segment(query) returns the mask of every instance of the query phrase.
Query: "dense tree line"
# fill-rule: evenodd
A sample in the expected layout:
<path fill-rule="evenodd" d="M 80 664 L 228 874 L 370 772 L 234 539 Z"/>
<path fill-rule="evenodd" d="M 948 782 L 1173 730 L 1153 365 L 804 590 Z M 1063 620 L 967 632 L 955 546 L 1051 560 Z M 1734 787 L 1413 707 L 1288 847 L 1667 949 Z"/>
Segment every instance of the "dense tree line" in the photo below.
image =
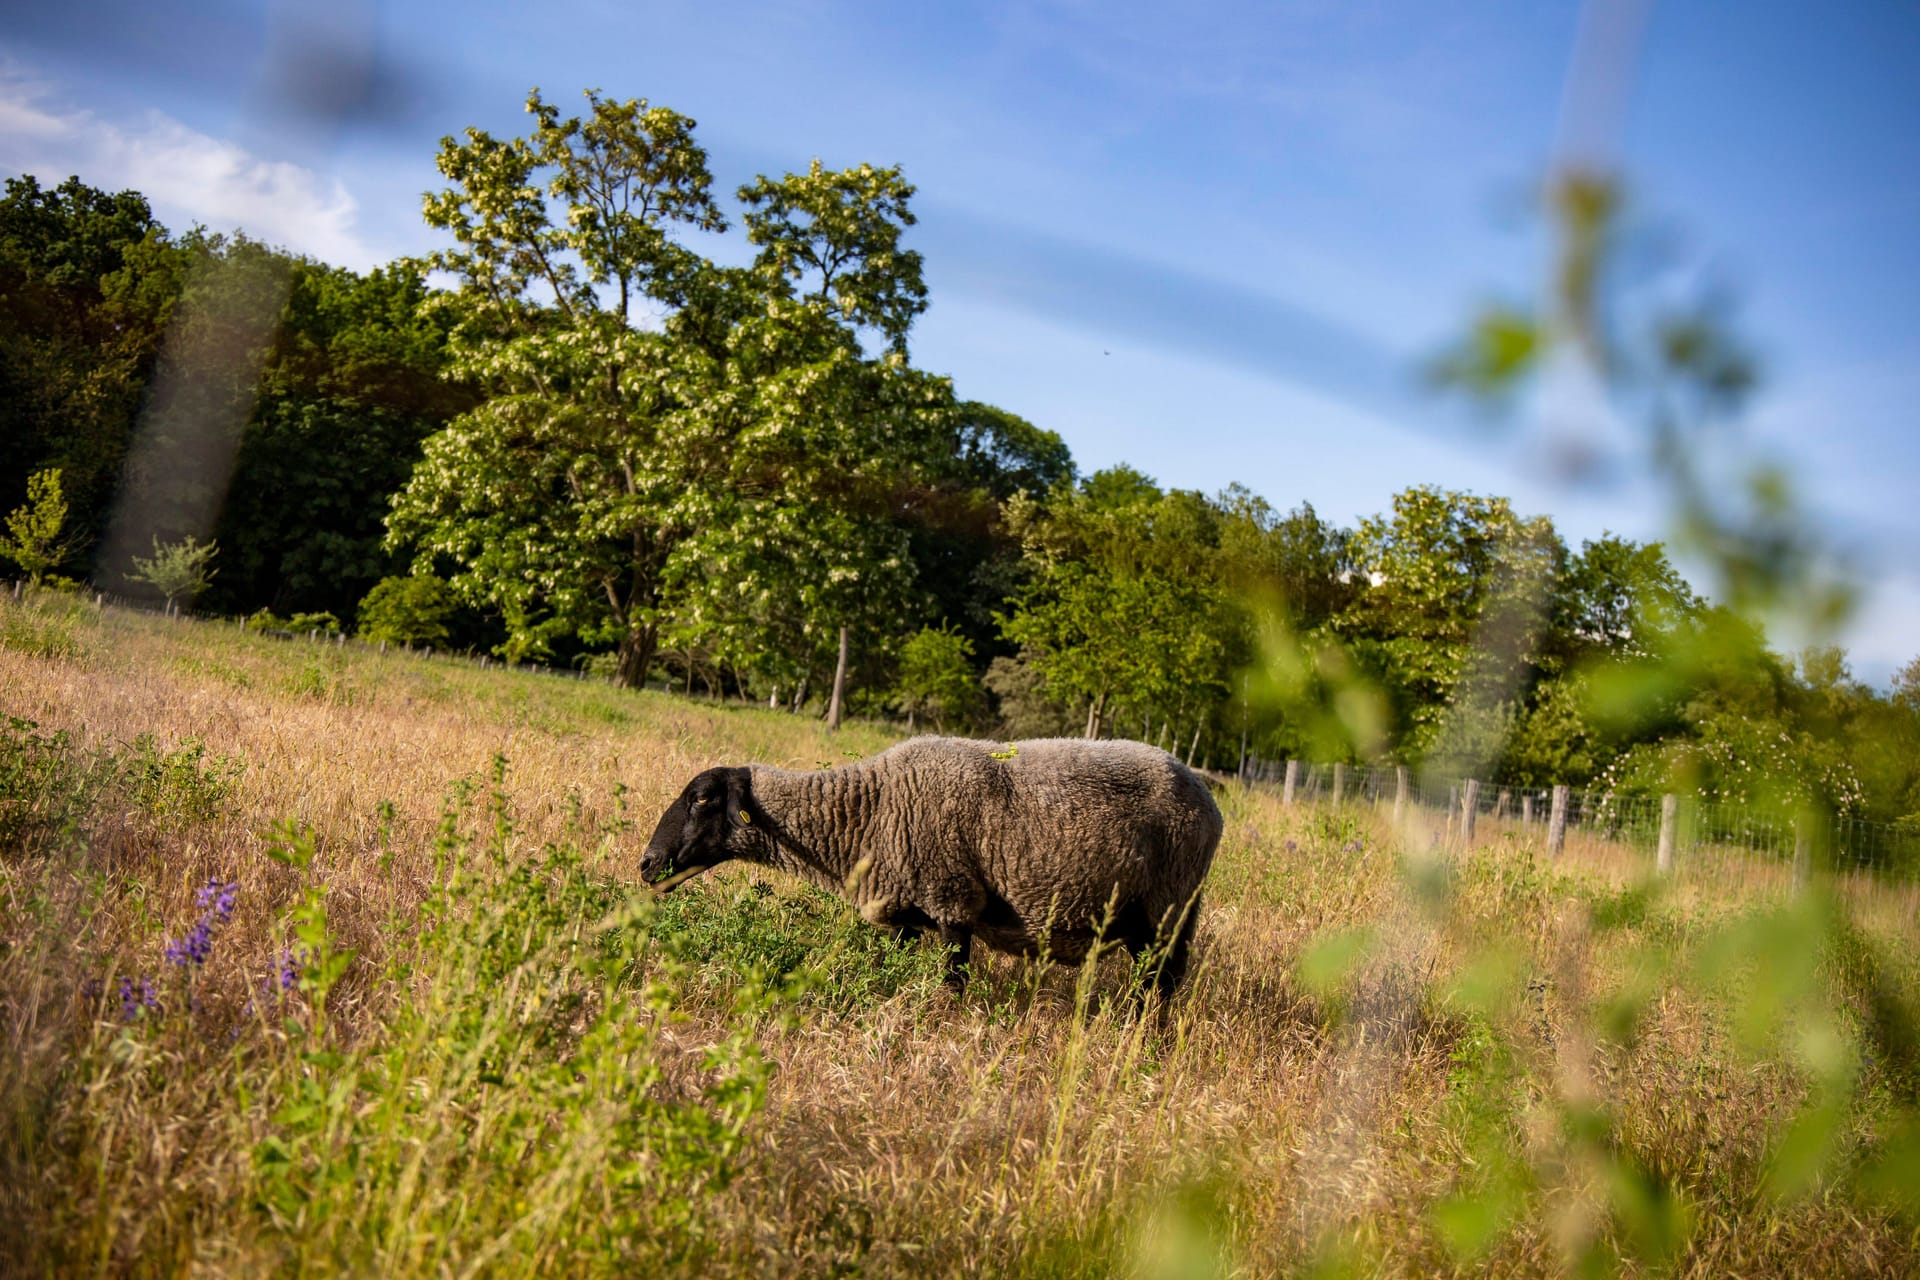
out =
<path fill-rule="evenodd" d="M 789 707 L 824 708 L 842 658 L 852 707 L 954 731 L 1136 735 L 1229 769 L 1246 754 L 1402 760 L 1513 783 L 1592 782 L 1750 799 L 1758 776 L 1832 810 L 1887 820 L 1920 814 L 1920 661 L 1883 692 L 1861 686 L 1835 650 L 1780 657 L 1749 624 L 1694 593 L 1660 547 L 1607 537 L 1570 549 L 1545 517 L 1522 517 L 1503 499 L 1417 487 L 1350 529 L 1234 486 L 1216 495 L 1170 490 L 1126 466 L 1082 476 L 1058 435 L 961 394 L 909 358 L 913 322 L 927 304 L 920 256 L 904 245 L 914 191 L 897 170 L 867 166 L 756 177 L 723 206 L 691 120 L 661 107 L 591 96 L 579 117 L 533 95 L 527 136 L 445 139 L 425 216 L 451 247 L 362 274 L 292 256 L 241 236 L 168 232 L 138 194 L 12 178 L 0 203 L 0 510 L 61 512 L 51 574 L 132 591 L 124 549 L 211 538 L 219 565 L 198 607 L 226 613 L 331 614 L 371 636 L 471 647 Z M 722 265 L 697 250 L 738 221 L 747 265 Z"/>
<path fill-rule="evenodd" d="M 329 611 L 349 617 L 359 599 L 402 561 L 384 547 L 387 498 L 408 480 L 424 439 L 473 399 L 470 391 L 444 378 L 448 338 L 418 269 L 403 263 L 362 275 L 279 252 L 242 236 L 167 232 L 138 193 L 107 194 L 72 179 L 49 191 L 29 177 L 10 179 L 0 206 L 0 487 L 9 506 L 23 499 L 31 475 L 57 468 L 70 514 L 68 572 L 123 591 L 125 564 L 96 567 L 116 504 L 139 507 L 149 519 L 133 549 L 190 535 L 217 540 L 224 553 L 203 607 L 215 610 Z"/>

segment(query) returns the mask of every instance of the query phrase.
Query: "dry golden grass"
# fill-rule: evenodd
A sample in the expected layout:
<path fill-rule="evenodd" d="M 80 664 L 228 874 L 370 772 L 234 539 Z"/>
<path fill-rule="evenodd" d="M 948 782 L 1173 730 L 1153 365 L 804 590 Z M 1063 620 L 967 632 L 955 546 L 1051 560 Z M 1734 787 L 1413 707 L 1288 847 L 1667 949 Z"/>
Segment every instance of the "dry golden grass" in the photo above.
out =
<path fill-rule="evenodd" d="M 766 1061 L 765 1098 L 744 1121 L 733 1176 L 699 1175 L 683 1219 L 655 1222 L 656 1242 L 590 1240 L 589 1227 L 621 1202 L 587 1145 L 500 1206 L 486 1192 L 513 1172 L 447 1156 L 428 1199 L 420 1163 L 365 1161 L 334 1217 L 261 1207 L 263 1144 L 291 1126 L 281 1100 L 249 1095 L 246 1081 L 325 1080 L 336 1057 L 302 1057 L 248 1002 L 275 965 L 289 913 L 315 884 L 333 939 L 357 954 L 327 999 L 326 1038 L 348 1057 L 380 1046 L 405 1009 L 459 996 L 426 970 L 416 911 L 435 900 L 444 797 L 504 756 L 515 852 L 579 842 L 600 907 L 623 897 L 654 815 L 699 767 L 743 759 L 806 767 L 878 749 L 891 734 L 858 724 L 835 736 L 787 715 L 404 656 L 274 641 L 236 629 L 39 603 L 0 616 L 0 712 L 121 751 L 147 734 L 164 753 L 191 739 L 245 765 L 212 814 L 184 819 L 142 807 L 92 812 L 78 847 L 0 850 L 0 1182 L 0 1268 L 31 1272 L 629 1274 L 639 1264 L 735 1275 L 1006 1275 L 1554 1274 L 1580 1266 L 1694 1274 L 1910 1275 L 1920 1271 L 1915 1225 L 1849 1181 L 1879 1153 L 1913 1065 L 1876 1056 L 1861 984 L 1826 964 L 1810 1019 L 1843 1039 L 1856 1083 L 1830 1154 L 1806 1187 L 1769 1190 L 1780 1134 L 1813 1098 L 1818 1076 L 1786 1041 L 1742 1048 L 1739 997 L 1688 977 L 1721 920 L 1784 896 L 1766 874 L 1651 893 L 1624 851 L 1580 844 L 1550 869 L 1519 830 L 1488 830 L 1476 851 L 1436 848 L 1421 817 L 1399 832 L 1374 811 L 1285 810 L 1269 795 L 1232 794 L 1189 984 L 1172 1007 L 1135 1017 L 1119 959 L 1079 972 L 992 958 L 960 999 L 938 988 L 936 964 L 865 949 L 856 925 L 828 927 L 808 960 L 822 993 L 743 1011 L 729 972 L 689 979 L 632 1060 L 657 1073 L 649 1097 L 698 1103 L 742 1035 Z M 225 968 L 195 978 L 196 1033 L 126 1025 L 83 985 L 158 971 L 160 943 L 182 931 L 209 876 L 238 882 L 238 907 L 219 939 Z M 675 908 L 751 949 L 777 946 L 777 920 L 815 921 L 808 890 L 733 867 L 681 890 Z M 1910 1010 L 1915 990 L 1912 898 L 1853 884 L 1891 996 Z M 380 1131 L 398 1153 L 487 1137 L 490 1095 L 448 1087 L 421 1116 Z M 269 857 L 264 832 L 290 817 L 318 834 L 313 880 Z M 398 1086 L 428 1096 L 452 1072 L 423 1055 Z M 880 963 L 907 966 L 868 996 L 854 989 Z M 539 1132 L 571 1133 L 556 1096 Z M 207 1042 L 220 1010 L 234 1043 Z M 613 826 L 623 802 L 639 831 Z"/>

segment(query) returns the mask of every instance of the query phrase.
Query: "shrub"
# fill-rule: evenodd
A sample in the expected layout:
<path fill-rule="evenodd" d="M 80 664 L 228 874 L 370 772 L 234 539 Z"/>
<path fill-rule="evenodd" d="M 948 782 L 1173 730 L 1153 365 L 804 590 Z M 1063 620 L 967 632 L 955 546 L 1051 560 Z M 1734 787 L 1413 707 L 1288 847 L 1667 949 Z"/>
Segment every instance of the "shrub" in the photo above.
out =
<path fill-rule="evenodd" d="M 340 634 L 343 630 L 340 620 L 332 612 L 297 613 L 287 621 L 287 628 L 298 636 L 317 630 L 330 636 Z"/>
<path fill-rule="evenodd" d="M 77 746 L 66 731 L 43 732 L 35 721 L 9 716 L 0 722 L 0 849 L 28 850 L 38 845 L 67 842 L 78 835 L 111 775 L 99 759 Z"/>
<path fill-rule="evenodd" d="M 82 626 L 93 626 L 97 619 L 93 612 L 72 596 L 40 590 L 24 605 L 0 604 L 0 647 L 32 656 L 55 659 L 76 659 L 83 656 L 84 648 L 77 633 Z"/>
<path fill-rule="evenodd" d="M 449 639 L 448 622 L 457 607 L 457 600 L 447 583 L 429 575 L 414 575 L 409 577 L 389 577 L 376 584 L 362 601 L 358 612 L 360 637 L 367 640 L 443 647 Z"/>

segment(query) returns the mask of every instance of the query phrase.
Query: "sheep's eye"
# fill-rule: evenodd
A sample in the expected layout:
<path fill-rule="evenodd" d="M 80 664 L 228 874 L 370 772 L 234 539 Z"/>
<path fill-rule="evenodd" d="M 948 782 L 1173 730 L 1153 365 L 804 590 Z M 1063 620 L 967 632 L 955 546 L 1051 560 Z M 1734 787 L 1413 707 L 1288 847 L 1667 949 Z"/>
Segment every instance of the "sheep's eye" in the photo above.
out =
<path fill-rule="evenodd" d="M 694 806 L 701 806 L 707 803 L 706 797 L 697 797 L 693 799 Z"/>

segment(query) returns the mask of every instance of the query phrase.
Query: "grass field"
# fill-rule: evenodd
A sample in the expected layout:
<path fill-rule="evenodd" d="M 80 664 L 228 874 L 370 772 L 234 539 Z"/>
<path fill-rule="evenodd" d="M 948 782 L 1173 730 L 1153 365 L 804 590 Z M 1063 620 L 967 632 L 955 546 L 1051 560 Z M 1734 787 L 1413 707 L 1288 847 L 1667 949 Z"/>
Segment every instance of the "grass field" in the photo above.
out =
<path fill-rule="evenodd" d="M 1665 895 L 1603 849 L 1549 867 L 1512 831 L 1461 851 L 1361 810 L 1282 809 L 1270 796 L 1231 794 L 1188 987 L 1170 1007 L 1135 1016 L 1121 959 L 1077 971 L 982 957 L 963 997 L 943 989 L 936 949 L 885 942 L 833 898 L 777 877 L 729 867 L 658 901 L 634 889 L 641 847 L 657 813 L 699 767 L 731 761 L 817 767 L 884 747 L 891 733 L 579 682 L 250 636 L 232 627 L 113 612 L 46 596 L 0 610 L 0 1273 L 11 1275 L 971 1275 L 1920 1274 L 1920 953 L 1908 894 L 1790 895 L 1736 881 Z"/>

